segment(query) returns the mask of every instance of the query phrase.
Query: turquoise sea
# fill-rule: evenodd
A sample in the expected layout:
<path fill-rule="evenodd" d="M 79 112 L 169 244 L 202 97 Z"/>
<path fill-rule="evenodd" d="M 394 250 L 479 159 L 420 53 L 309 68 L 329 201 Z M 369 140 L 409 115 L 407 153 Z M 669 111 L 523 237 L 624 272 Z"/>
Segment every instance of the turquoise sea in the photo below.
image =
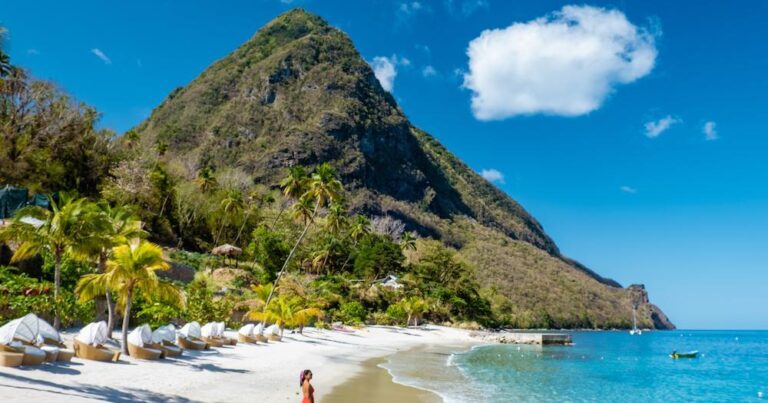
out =
<path fill-rule="evenodd" d="M 438 349 L 427 349 L 394 356 L 386 366 L 398 382 L 438 392 L 447 402 L 693 402 L 768 401 L 768 331 L 678 331 L 648 332 L 634 337 L 625 332 L 573 332 L 573 346 L 546 346 L 485 345 L 454 353 Z M 672 351 L 699 350 L 700 356 L 694 359 L 671 359 L 668 354 Z"/>

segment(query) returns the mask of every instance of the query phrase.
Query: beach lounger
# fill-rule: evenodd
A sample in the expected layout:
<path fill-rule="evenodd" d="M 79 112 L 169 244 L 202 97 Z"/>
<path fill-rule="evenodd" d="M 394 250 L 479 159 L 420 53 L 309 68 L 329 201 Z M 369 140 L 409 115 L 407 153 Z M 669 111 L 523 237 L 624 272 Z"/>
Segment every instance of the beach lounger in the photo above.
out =
<path fill-rule="evenodd" d="M 255 336 L 249 336 L 238 333 L 238 338 L 239 342 L 244 343 L 257 344 L 258 340 Z"/>
<path fill-rule="evenodd" d="M 177 337 L 176 329 L 174 325 L 170 324 L 165 326 L 161 326 L 154 330 L 151 335 L 151 343 L 146 345 L 147 347 L 161 350 L 163 353 L 161 358 L 182 356 L 183 349 L 174 343 Z"/>
<path fill-rule="evenodd" d="M 24 356 L 23 352 L 18 352 L 0 351 L 0 367 L 18 367 L 22 365 Z"/>
<path fill-rule="evenodd" d="M 162 350 L 158 348 L 153 348 L 152 331 L 148 325 L 144 324 L 134 329 L 127 337 L 127 345 L 129 354 L 132 358 L 148 360 L 156 360 L 165 357 Z"/>
<path fill-rule="evenodd" d="M 209 346 L 214 347 L 222 347 L 224 346 L 224 342 L 220 338 L 206 337 L 202 337 L 201 340 L 207 343 Z"/>
<path fill-rule="evenodd" d="M 58 360 L 59 350 L 57 347 L 49 346 L 41 346 L 40 349 L 41 350 L 46 354 L 45 361 L 46 362 L 54 362 Z"/>
<path fill-rule="evenodd" d="M 204 341 L 190 338 L 179 335 L 177 338 L 177 345 L 183 349 L 192 350 L 205 350 L 210 348 L 210 345 Z"/>
<path fill-rule="evenodd" d="M 87 344 L 75 339 L 74 342 L 74 349 L 76 357 L 89 360 L 105 362 L 118 362 L 121 352 L 112 350 L 100 345 L 94 346 Z"/>
<path fill-rule="evenodd" d="M 159 349 L 150 348 L 138 346 L 128 342 L 128 349 L 129 355 L 133 358 L 137 359 L 150 360 L 156 360 L 160 359 L 163 352 Z"/>

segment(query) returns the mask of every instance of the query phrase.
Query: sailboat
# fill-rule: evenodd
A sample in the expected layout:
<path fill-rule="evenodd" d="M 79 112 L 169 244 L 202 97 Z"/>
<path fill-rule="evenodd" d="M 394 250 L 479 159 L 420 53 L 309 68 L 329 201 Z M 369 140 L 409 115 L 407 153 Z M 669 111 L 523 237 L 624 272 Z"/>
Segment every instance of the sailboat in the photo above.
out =
<path fill-rule="evenodd" d="M 642 335 L 642 331 L 641 330 L 637 328 L 636 313 L 637 306 L 633 306 L 633 326 L 632 330 L 629 331 L 630 335 Z"/>

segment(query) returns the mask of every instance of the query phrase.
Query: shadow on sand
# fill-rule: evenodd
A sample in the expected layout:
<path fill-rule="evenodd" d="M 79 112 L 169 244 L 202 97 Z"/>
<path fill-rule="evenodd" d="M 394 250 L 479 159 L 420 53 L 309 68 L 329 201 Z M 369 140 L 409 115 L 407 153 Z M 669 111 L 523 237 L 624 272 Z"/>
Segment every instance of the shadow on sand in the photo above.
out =
<path fill-rule="evenodd" d="M 5 389 L 16 390 L 21 395 L 26 391 L 35 391 L 60 395 L 122 403 L 141 401 L 159 401 L 175 403 L 182 403 L 195 402 L 192 400 L 174 395 L 168 395 L 154 392 L 143 389 L 125 388 L 120 389 L 108 386 L 86 385 L 70 386 L 42 380 L 34 379 L 18 375 L 6 373 L 0 373 L 0 381 L 5 380 L 11 380 L 24 383 L 26 385 L 10 385 L 0 382 L 0 390 Z"/>

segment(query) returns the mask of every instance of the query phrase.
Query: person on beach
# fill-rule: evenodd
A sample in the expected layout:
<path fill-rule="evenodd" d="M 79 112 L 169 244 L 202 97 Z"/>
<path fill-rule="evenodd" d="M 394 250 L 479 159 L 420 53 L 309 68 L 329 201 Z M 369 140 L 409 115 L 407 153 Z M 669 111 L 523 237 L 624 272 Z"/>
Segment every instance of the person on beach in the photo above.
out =
<path fill-rule="evenodd" d="M 302 403 L 314 403 L 314 389 L 310 382 L 312 378 L 312 374 L 311 370 L 307 369 L 301 372 L 300 379 L 300 387 L 302 388 L 303 396 Z"/>

